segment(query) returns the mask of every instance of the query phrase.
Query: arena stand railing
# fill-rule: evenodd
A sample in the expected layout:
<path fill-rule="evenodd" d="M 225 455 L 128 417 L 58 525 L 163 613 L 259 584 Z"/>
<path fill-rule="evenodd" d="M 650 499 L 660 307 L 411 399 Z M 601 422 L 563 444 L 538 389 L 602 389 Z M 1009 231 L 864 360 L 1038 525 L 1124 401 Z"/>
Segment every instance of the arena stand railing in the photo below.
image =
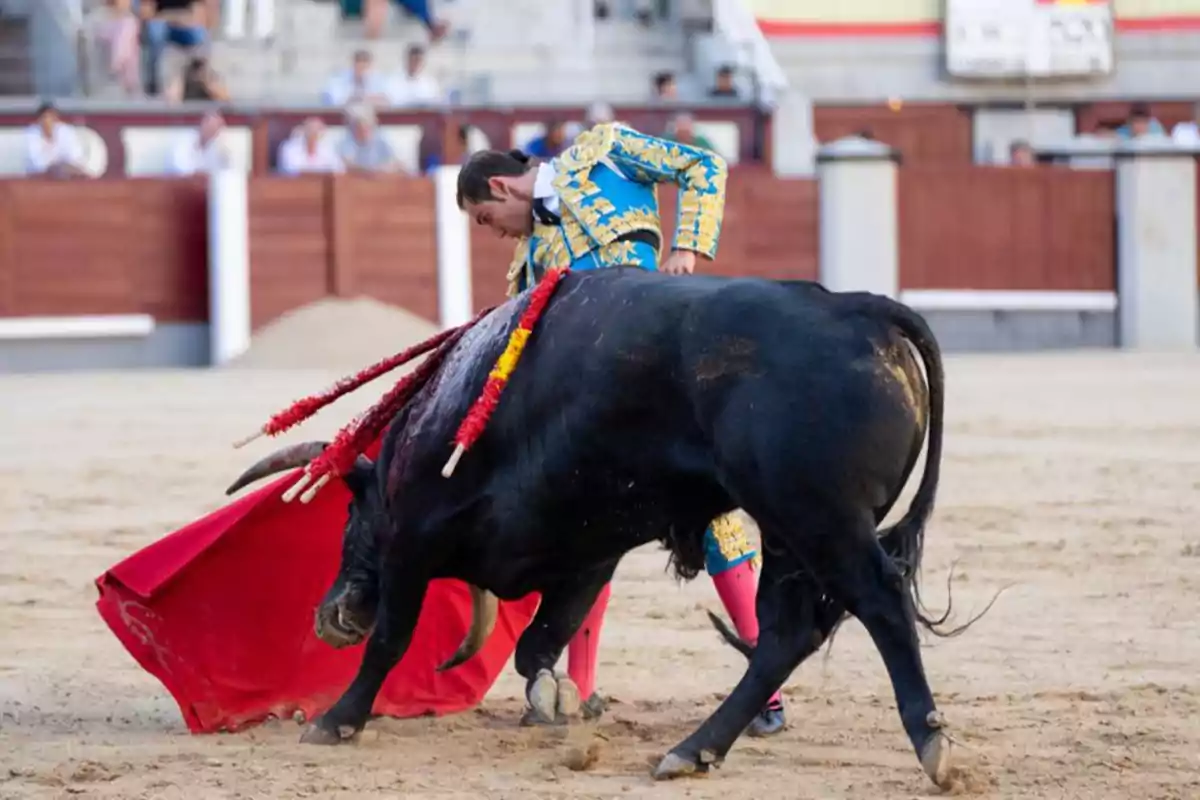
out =
<path fill-rule="evenodd" d="M 274 176 L 269 163 L 273 129 L 285 129 L 309 109 L 231 109 L 232 124 L 245 130 L 241 166 L 210 186 L 204 179 L 155 179 L 144 158 L 164 134 L 194 123 L 200 109 L 88 111 L 70 117 L 93 131 L 98 179 L 67 182 L 14 178 L 0 182 L 0 353 L 54 336 L 102 336 L 102 318 L 115 320 L 107 343 L 151 364 L 211 363 L 235 353 L 251 332 L 292 308 L 329 296 L 369 295 L 447 324 L 502 298 L 511 245 L 470 226 L 452 202 L 454 166 L 440 168 L 432 177 Z M 809 177 L 781 177 L 750 153 L 740 131 L 757 123 L 753 112 L 729 110 L 726 121 L 739 131 L 738 148 L 747 156 L 732 167 L 722 242 L 714 272 L 768 277 L 821 279 L 833 286 L 867 288 L 898 296 L 926 313 L 950 349 L 1145 345 L 1153 329 L 1181 347 L 1197 294 L 1197 186 L 1195 157 L 1187 152 L 1125 155 L 1115 171 L 1052 165 L 1029 169 L 974 165 L 966 158 L 890 160 L 891 153 L 826 154 Z M 546 109 L 469 109 L 464 112 L 505 147 L 522 124 L 535 122 Z M 459 116 L 396 114 L 392 122 L 435 126 L 446 136 Z M 1142 242 L 1138 227 L 1148 212 L 1169 236 Z M 9 137 L 30 120 L 27 108 L 0 114 Z M 782 115 L 765 121 L 777 143 L 797 134 Z M 618 108 L 619 114 L 664 121 L 668 109 Z M 1165 311 L 1152 313 L 1136 297 L 1171 297 Z M 665 219 L 674 215 L 673 192 L 659 192 Z M 1152 288 L 1129 280 L 1149 274 L 1168 282 Z M 847 123 L 845 108 L 834 110 L 834 123 Z M 727 113 L 710 107 L 696 115 Z"/>

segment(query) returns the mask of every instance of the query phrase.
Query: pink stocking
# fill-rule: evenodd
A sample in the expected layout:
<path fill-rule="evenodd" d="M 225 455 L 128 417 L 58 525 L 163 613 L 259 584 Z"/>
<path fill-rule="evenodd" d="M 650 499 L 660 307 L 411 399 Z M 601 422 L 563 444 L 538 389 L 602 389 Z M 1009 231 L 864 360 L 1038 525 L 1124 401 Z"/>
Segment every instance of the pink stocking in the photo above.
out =
<path fill-rule="evenodd" d="M 580 698 L 586 702 L 595 691 L 599 640 L 600 632 L 611 591 L 611 584 L 606 584 L 599 594 L 592 608 L 579 629 L 571 640 L 568 647 L 568 674 L 579 690 Z"/>
<path fill-rule="evenodd" d="M 747 560 L 712 577 L 715 588 L 741 639 L 752 645 L 757 645 L 759 630 L 755 607 L 757 583 L 751 559 Z M 781 700 L 777 691 L 771 698 L 772 703 Z"/>

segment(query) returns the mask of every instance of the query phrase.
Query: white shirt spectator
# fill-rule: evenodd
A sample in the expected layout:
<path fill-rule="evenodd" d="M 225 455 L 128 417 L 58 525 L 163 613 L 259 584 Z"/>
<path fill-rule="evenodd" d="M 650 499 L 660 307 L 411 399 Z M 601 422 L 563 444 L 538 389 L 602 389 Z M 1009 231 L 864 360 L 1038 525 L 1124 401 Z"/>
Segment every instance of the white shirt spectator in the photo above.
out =
<path fill-rule="evenodd" d="M 54 127 L 50 141 L 45 138 L 41 126 L 35 123 L 26 128 L 26 173 L 32 175 L 45 173 L 49 168 L 58 163 L 68 163 L 80 169 L 84 169 L 84 156 L 79 138 L 73 126 L 59 121 Z"/>
<path fill-rule="evenodd" d="M 388 81 L 380 75 L 372 71 L 363 75 L 361 81 L 357 80 L 353 69 L 347 69 L 331 77 L 322 95 L 323 103 L 340 106 L 359 101 L 370 101 L 388 97 Z"/>
<path fill-rule="evenodd" d="M 284 174 L 295 175 L 310 173 L 341 173 L 345 171 L 345 167 L 336 149 L 336 144 L 323 135 L 311 153 L 301 132 L 290 137 L 280 147 L 278 163 L 279 171 Z"/>
<path fill-rule="evenodd" d="M 1200 126 L 1194 121 L 1187 121 L 1176 124 L 1172 132 L 1172 139 L 1176 144 L 1187 147 L 1200 148 Z"/>
<path fill-rule="evenodd" d="M 410 75 L 406 72 L 402 73 L 394 78 L 389 85 L 388 97 L 395 106 L 433 106 L 440 105 L 443 100 L 443 94 L 437 81 L 423 69 L 414 75 Z"/>
<path fill-rule="evenodd" d="M 168 164 L 168 172 L 173 175 L 188 176 L 198 173 L 209 173 L 220 168 L 232 166 L 232 159 L 228 148 L 219 135 L 214 136 L 205 144 L 201 144 L 199 130 L 189 130 L 181 134 L 171 152 Z"/>

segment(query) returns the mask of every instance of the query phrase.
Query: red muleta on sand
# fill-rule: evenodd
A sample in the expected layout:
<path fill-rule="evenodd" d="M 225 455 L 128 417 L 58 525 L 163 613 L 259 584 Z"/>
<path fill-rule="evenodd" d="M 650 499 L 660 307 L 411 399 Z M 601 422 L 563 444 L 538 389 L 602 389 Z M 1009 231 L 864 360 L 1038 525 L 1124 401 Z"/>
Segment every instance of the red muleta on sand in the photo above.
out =
<path fill-rule="evenodd" d="M 110 568 L 97 579 L 99 614 L 140 666 L 159 680 L 173 696 L 191 733 L 240 730 L 272 717 L 317 716 L 333 704 L 356 674 L 365 644 L 338 650 L 315 638 L 312 614 L 337 575 L 350 492 L 331 477 L 343 474 L 358 455 L 376 456 L 383 431 L 394 415 L 436 371 L 451 348 L 487 311 L 466 324 L 449 330 L 338 383 L 325 392 L 296 402 L 238 445 L 286 431 L 349 392 L 423 354 L 434 352 L 354 423 L 344 428 L 319 458 L 173 532 Z M 495 681 L 536 610 L 539 595 L 500 602 L 496 627 L 480 653 L 447 673 L 435 670 L 461 643 L 472 623 L 472 599 L 467 584 L 452 579 L 432 581 L 409 649 L 383 685 L 372 713 L 396 717 L 455 713 L 478 705 Z M 481 435 L 530 334 L 565 270 L 550 270 L 531 292 L 528 304 L 484 388 L 459 429 L 443 475 L 449 478 L 457 461 Z M 299 504 L 288 502 L 305 489 Z"/>

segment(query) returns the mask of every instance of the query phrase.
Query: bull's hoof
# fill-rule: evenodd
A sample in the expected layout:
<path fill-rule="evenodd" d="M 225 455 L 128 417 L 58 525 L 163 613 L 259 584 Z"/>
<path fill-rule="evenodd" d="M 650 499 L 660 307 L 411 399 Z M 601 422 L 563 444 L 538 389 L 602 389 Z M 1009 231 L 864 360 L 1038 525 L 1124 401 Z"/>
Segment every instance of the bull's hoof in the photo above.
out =
<path fill-rule="evenodd" d="M 556 720 L 566 720 L 579 716 L 582 705 L 579 689 L 572 679 L 564 675 L 557 678 L 556 701 Z"/>
<path fill-rule="evenodd" d="M 699 758 L 693 759 L 680 755 L 673 751 L 665 756 L 654 769 L 652 775 L 655 780 L 670 780 L 689 776 L 706 774 L 708 770 L 708 764 Z"/>
<path fill-rule="evenodd" d="M 577 685 L 566 675 L 555 675 L 548 670 L 544 669 L 539 671 L 536 677 L 527 690 L 527 698 L 529 705 L 521 720 L 521 726 L 550 725 L 564 725 L 580 715 L 582 705 Z"/>
<path fill-rule="evenodd" d="M 584 720 L 591 721 L 599 719 L 606 712 L 608 703 L 599 693 L 595 692 L 582 704 L 581 710 Z"/>
<path fill-rule="evenodd" d="M 304 744 L 321 745 L 326 746 L 335 745 L 352 740 L 358 734 L 352 725 L 342 725 L 332 729 L 324 726 L 318 721 L 308 727 L 301 737 L 300 742 Z"/>
<path fill-rule="evenodd" d="M 538 725 L 549 725 L 557 723 L 558 699 L 559 694 L 558 681 L 550 671 L 544 669 L 539 671 L 535 679 L 527 689 L 527 700 L 530 706 L 522 717 L 521 724 L 525 726 Z"/>
<path fill-rule="evenodd" d="M 324 643 L 336 649 L 341 649 L 356 646 L 367 638 L 367 632 L 359 629 L 350 622 L 339 607 L 333 612 L 329 612 L 324 609 L 318 609 L 314 626 L 315 635 Z"/>
<path fill-rule="evenodd" d="M 760 738 L 774 735 L 786 729 L 786 719 L 783 706 L 781 701 L 777 700 L 772 702 L 757 715 L 746 729 L 747 735 Z"/>
<path fill-rule="evenodd" d="M 951 743 L 948 737 L 939 730 L 932 735 L 922 750 L 920 756 L 920 761 L 923 769 L 936 786 L 942 789 L 946 790 L 951 788 Z"/>

